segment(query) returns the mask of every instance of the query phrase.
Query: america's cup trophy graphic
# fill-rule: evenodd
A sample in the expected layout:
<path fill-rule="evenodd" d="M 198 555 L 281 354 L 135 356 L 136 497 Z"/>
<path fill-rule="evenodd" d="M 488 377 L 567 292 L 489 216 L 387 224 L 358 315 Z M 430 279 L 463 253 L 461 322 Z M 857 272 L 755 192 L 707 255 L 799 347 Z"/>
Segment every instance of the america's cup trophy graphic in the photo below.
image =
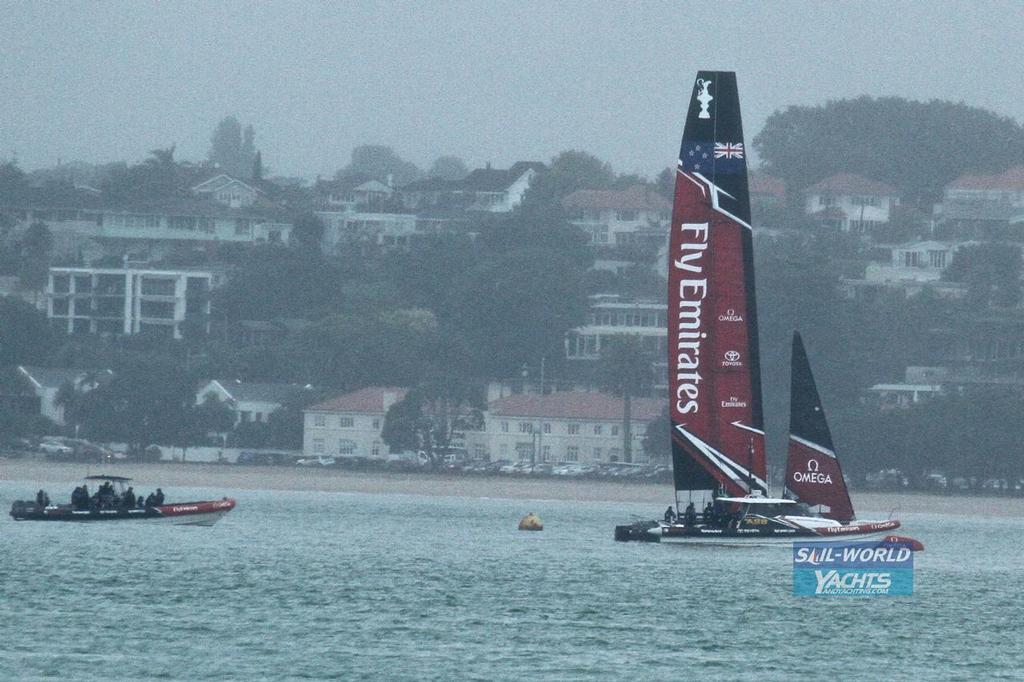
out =
<path fill-rule="evenodd" d="M 712 81 L 705 79 L 697 79 L 696 83 L 699 89 L 696 98 L 701 106 L 698 118 L 703 119 L 710 119 L 709 106 L 714 97 L 708 92 Z"/>

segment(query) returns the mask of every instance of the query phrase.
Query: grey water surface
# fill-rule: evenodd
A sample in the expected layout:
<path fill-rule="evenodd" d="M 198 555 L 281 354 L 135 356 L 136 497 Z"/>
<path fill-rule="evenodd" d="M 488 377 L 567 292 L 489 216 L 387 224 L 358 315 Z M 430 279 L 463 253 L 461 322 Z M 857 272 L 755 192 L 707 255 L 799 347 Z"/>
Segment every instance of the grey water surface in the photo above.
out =
<path fill-rule="evenodd" d="M 790 548 L 716 548 L 612 542 L 613 525 L 659 512 L 642 505 L 299 492 L 177 490 L 171 499 L 207 499 L 228 493 L 239 506 L 212 529 L 130 523 L 81 525 L 0 520 L 0 679 L 217 680 L 307 679 L 474 680 L 897 679 L 1014 679 L 1022 677 L 1020 568 L 1024 563 L 1022 520 L 919 515 L 905 520 L 905 531 L 927 545 L 916 561 L 916 595 L 904 598 L 792 597 Z M 37 482 L 0 482 L 0 504 L 6 513 L 14 499 L 32 497 Z M 517 532 L 517 520 L 529 510 L 542 515 L 547 527 L 542 533 Z"/>

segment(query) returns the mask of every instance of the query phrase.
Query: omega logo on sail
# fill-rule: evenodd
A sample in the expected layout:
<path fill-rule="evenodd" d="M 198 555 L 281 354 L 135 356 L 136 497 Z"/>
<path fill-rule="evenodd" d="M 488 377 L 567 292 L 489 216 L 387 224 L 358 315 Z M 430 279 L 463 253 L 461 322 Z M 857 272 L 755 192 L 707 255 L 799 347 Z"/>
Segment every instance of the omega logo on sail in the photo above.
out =
<path fill-rule="evenodd" d="M 703 302 L 708 292 L 706 278 L 687 277 L 678 281 L 676 364 L 676 410 L 683 414 L 698 412 L 699 385 L 703 379 L 699 374 L 701 342 L 708 334 L 702 331 L 701 319 Z M 689 275 L 698 277 L 703 274 L 703 257 L 708 245 L 708 222 L 698 223 L 681 223 L 679 228 L 684 237 L 679 249 L 680 253 L 673 261 L 673 267 Z"/>
<path fill-rule="evenodd" d="M 823 474 L 819 472 L 820 464 L 816 459 L 809 459 L 806 466 L 807 472 L 794 471 L 793 476 L 793 481 L 801 483 L 832 484 L 831 476 L 827 473 Z"/>
<path fill-rule="evenodd" d="M 734 308 L 728 308 L 726 313 L 718 316 L 718 320 L 724 322 L 742 322 L 743 320 L 742 315 L 738 315 Z"/>

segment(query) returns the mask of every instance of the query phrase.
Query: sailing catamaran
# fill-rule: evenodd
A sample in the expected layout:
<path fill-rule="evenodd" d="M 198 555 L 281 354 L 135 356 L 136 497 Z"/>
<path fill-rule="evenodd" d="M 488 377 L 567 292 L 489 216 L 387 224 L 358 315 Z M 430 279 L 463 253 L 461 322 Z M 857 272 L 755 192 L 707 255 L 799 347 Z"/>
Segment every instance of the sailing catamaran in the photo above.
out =
<path fill-rule="evenodd" d="M 803 351 L 799 385 L 794 375 L 794 408 L 801 410 L 791 442 L 790 461 L 804 467 L 788 488 L 797 498 L 769 498 L 763 422 L 747 168 L 736 80 L 734 72 L 700 71 L 690 101 L 677 168 L 669 248 L 668 327 L 670 410 L 675 502 L 680 517 L 616 527 L 616 539 L 654 541 L 790 541 L 800 537 L 863 536 L 885 533 L 899 527 L 899 521 L 852 524 L 853 513 Z M 817 410 L 815 418 L 801 414 L 811 402 Z M 819 489 L 825 477 L 831 481 L 827 493 Z M 807 505 L 827 510 L 815 516 Z M 813 395 L 804 391 L 808 381 Z"/>

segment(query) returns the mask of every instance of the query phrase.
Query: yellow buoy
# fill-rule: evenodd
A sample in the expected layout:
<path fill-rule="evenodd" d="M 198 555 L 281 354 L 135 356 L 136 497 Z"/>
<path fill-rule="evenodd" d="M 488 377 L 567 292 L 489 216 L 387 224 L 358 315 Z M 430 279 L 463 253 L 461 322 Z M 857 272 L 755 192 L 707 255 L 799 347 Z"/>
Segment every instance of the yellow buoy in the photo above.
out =
<path fill-rule="evenodd" d="M 518 529 L 522 531 L 539 531 L 543 530 L 543 522 L 540 517 L 531 512 L 524 516 L 519 523 Z"/>

